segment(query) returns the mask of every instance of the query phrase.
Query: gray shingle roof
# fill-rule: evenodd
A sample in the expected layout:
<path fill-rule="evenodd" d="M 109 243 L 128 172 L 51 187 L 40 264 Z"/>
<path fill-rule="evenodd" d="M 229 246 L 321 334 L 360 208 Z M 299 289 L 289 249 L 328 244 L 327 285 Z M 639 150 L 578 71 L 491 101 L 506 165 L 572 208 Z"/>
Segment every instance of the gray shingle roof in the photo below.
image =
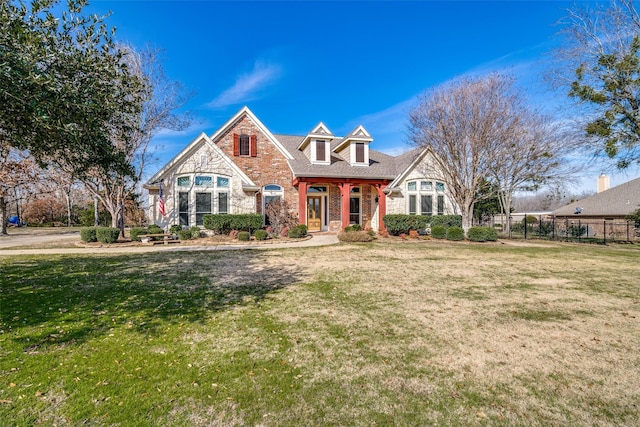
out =
<path fill-rule="evenodd" d="M 562 207 L 554 211 L 552 215 L 561 216 L 583 217 L 586 216 L 590 217 L 594 216 L 603 217 L 618 217 L 627 215 L 640 208 L 640 177 L 625 183 L 581 200 Z M 575 208 L 581 208 L 581 213 L 577 214 Z"/>
<path fill-rule="evenodd" d="M 297 149 L 305 136 L 273 135 L 284 146 L 295 159 L 288 161 L 295 177 L 321 177 L 373 179 L 387 179 L 392 180 L 409 165 L 407 161 L 410 157 L 406 157 L 407 153 L 397 157 L 390 156 L 375 150 L 369 149 L 370 164 L 368 167 L 360 166 L 352 166 L 332 150 L 342 142 L 345 138 L 336 138 L 331 143 L 331 163 L 327 165 L 312 164 L 302 151 Z M 403 165 L 404 169 L 398 169 Z"/>

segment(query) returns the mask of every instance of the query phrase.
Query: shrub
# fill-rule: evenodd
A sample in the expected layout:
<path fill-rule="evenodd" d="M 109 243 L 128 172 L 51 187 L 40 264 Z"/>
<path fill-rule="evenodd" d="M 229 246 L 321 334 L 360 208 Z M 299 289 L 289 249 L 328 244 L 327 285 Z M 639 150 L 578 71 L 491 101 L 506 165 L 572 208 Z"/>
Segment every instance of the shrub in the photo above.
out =
<path fill-rule="evenodd" d="M 176 224 L 172 224 L 169 230 L 169 233 L 174 234 L 176 234 L 183 229 L 182 225 Z"/>
<path fill-rule="evenodd" d="M 262 215 L 258 214 L 207 214 L 203 216 L 203 224 L 206 229 L 213 230 L 215 233 L 224 234 L 228 233 L 232 230 L 237 230 L 248 231 L 260 229 L 263 221 Z"/>
<path fill-rule="evenodd" d="M 452 226 L 446 229 L 446 236 L 447 240 L 457 241 L 464 240 L 465 235 L 464 234 L 464 230 L 460 227 L 456 226 Z"/>
<path fill-rule="evenodd" d="M 539 222 L 539 218 L 535 216 L 531 215 L 528 215 L 522 220 L 523 226 L 525 223 L 529 226 L 536 224 Z"/>
<path fill-rule="evenodd" d="M 467 236 L 470 241 L 480 242 L 493 241 L 497 241 L 497 231 L 492 227 L 471 227 L 468 232 Z"/>
<path fill-rule="evenodd" d="M 338 239 L 343 242 L 370 242 L 373 240 L 373 236 L 367 232 L 363 231 L 346 231 L 346 230 L 338 234 Z"/>
<path fill-rule="evenodd" d="M 178 236 L 180 239 L 181 240 L 188 240 L 192 237 L 191 232 L 191 230 L 187 229 L 183 230 L 178 231 Z"/>
<path fill-rule="evenodd" d="M 250 233 L 247 231 L 240 231 L 239 233 L 238 231 L 238 236 L 237 236 L 239 241 L 249 241 L 250 239 Z"/>
<path fill-rule="evenodd" d="M 268 235 L 268 232 L 265 230 L 260 229 L 255 231 L 254 234 L 255 239 L 258 240 L 262 241 L 267 239 Z"/>
<path fill-rule="evenodd" d="M 96 232 L 96 228 L 94 227 L 86 227 L 80 229 L 80 236 L 82 241 L 85 242 L 95 242 L 97 241 Z"/>
<path fill-rule="evenodd" d="M 446 238 L 447 230 L 447 228 L 441 225 L 431 226 L 431 236 L 437 239 L 442 239 Z"/>
<path fill-rule="evenodd" d="M 361 231 L 362 229 L 362 227 L 358 224 L 353 224 L 346 227 L 345 226 L 344 232 L 350 232 Z"/>
<path fill-rule="evenodd" d="M 400 214 L 388 214 L 383 217 L 383 221 L 388 232 L 392 235 L 408 234 L 412 230 L 420 231 L 421 230 L 425 230 L 430 218 L 430 216 Z"/>
<path fill-rule="evenodd" d="M 132 241 L 141 241 L 141 237 L 139 237 L 148 233 L 147 229 L 142 227 L 135 227 L 130 229 L 130 237 Z"/>
<path fill-rule="evenodd" d="M 147 226 L 148 232 L 148 234 L 160 234 L 164 233 L 164 229 L 161 227 L 155 224 L 154 224 Z"/>
<path fill-rule="evenodd" d="M 289 230 L 288 235 L 288 237 L 293 238 L 301 238 L 307 235 L 307 226 L 303 224 L 299 224 Z"/>
<path fill-rule="evenodd" d="M 96 238 L 98 242 L 105 243 L 109 244 L 117 241 L 120 234 L 120 229 L 111 227 L 96 227 Z"/>
<path fill-rule="evenodd" d="M 201 235 L 201 231 L 200 227 L 196 226 L 192 226 L 190 229 L 192 238 L 199 238 Z"/>
<path fill-rule="evenodd" d="M 455 226 L 456 227 L 462 227 L 462 217 L 459 215 L 437 215 L 431 217 L 430 222 L 432 228 L 435 226 L 443 226 L 447 228 Z"/>

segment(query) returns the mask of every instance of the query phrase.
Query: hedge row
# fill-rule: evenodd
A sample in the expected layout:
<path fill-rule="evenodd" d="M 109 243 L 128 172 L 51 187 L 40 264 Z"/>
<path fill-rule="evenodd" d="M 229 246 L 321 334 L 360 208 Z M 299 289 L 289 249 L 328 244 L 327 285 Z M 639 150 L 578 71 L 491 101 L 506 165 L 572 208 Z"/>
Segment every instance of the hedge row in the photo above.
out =
<path fill-rule="evenodd" d="M 80 236 L 82 241 L 87 242 L 92 242 L 109 243 L 107 244 L 114 243 L 117 241 L 121 231 L 117 228 L 107 227 L 85 227 L 80 230 Z"/>
<path fill-rule="evenodd" d="M 231 230 L 252 231 L 262 228 L 263 218 L 261 214 L 207 214 L 203 216 L 203 224 L 206 229 L 210 229 L 219 234 L 228 234 Z"/>
<path fill-rule="evenodd" d="M 462 227 L 462 217 L 459 215 L 442 215 L 430 216 L 399 214 L 388 214 L 383 217 L 383 222 L 388 233 L 392 235 L 408 234 L 412 230 L 418 231 L 425 230 L 430 223 L 433 235 L 433 227 L 437 227 L 442 226 L 446 229 L 450 227 Z"/>
<path fill-rule="evenodd" d="M 492 227 L 471 227 L 468 232 L 467 236 L 470 241 L 482 242 L 489 241 L 498 241 L 498 236 L 497 231 Z"/>
<path fill-rule="evenodd" d="M 383 217 L 384 224 L 388 233 L 392 235 L 409 234 L 409 230 L 425 230 L 429 222 L 430 216 L 400 214 L 388 214 Z"/>

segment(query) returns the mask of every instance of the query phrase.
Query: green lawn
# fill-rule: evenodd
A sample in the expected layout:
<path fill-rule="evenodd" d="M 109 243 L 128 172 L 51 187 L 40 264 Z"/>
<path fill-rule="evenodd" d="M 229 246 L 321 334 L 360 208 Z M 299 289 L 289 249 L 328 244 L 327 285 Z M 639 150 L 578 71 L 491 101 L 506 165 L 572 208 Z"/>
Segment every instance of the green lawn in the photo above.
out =
<path fill-rule="evenodd" d="M 376 242 L 372 244 L 262 251 L 153 253 L 133 256 L 54 256 L 0 257 L 0 425 L 198 426 L 231 425 L 640 425 L 640 249 L 636 246 L 602 246 L 555 244 L 455 244 L 430 241 L 421 243 Z"/>

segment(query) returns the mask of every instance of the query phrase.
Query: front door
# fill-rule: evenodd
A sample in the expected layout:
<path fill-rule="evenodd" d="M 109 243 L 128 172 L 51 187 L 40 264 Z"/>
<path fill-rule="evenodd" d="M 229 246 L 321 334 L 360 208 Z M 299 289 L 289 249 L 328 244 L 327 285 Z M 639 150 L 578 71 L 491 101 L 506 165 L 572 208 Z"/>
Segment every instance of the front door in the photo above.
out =
<path fill-rule="evenodd" d="M 321 196 L 308 196 L 307 219 L 307 225 L 308 231 L 321 231 L 322 226 L 321 203 Z"/>

